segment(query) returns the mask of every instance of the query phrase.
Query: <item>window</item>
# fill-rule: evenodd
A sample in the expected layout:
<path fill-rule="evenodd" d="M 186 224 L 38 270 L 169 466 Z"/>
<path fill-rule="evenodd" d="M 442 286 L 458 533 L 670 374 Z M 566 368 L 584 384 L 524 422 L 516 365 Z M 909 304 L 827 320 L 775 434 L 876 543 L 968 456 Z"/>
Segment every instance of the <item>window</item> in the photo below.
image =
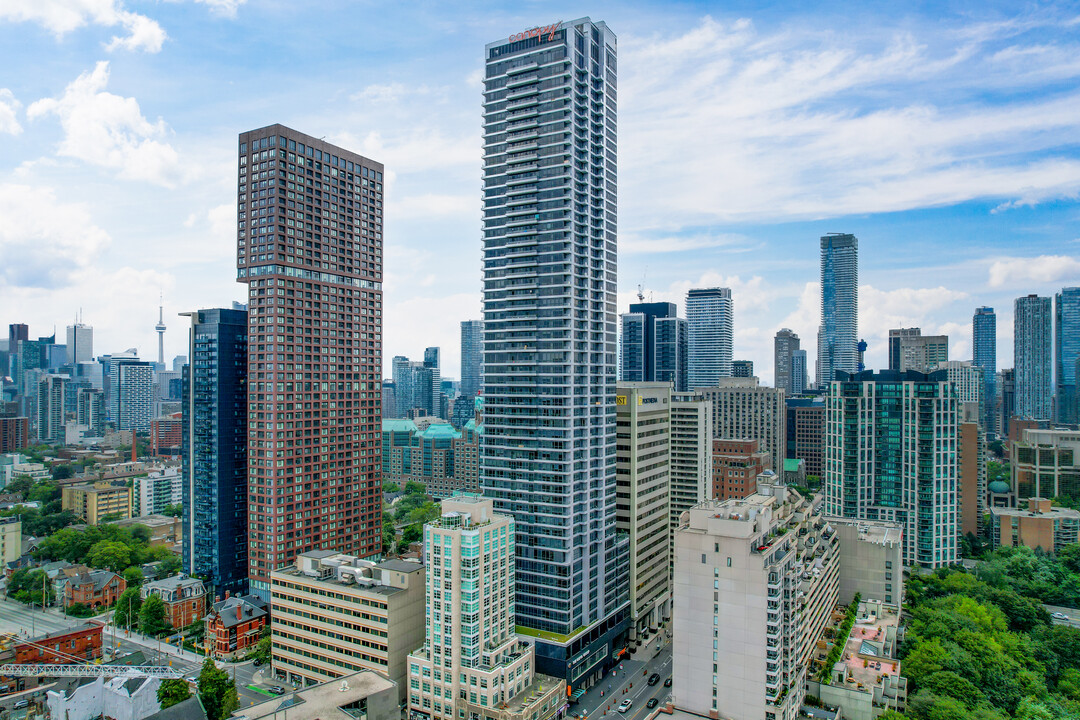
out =
<path fill-rule="evenodd" d="M 705 553 L 702 553 L 701 556 L 701 563 L 704 564 L 707 562 Z"/>

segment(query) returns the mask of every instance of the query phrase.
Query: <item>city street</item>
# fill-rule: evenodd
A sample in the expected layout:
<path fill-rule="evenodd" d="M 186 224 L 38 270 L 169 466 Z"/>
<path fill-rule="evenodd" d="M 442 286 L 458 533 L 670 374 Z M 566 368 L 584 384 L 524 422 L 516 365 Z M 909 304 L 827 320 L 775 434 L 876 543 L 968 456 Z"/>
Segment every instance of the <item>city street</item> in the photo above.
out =
<path fill-rule="evenodd" d="M 1080 610 L 1073 608 L 1049 605 L 1045 604 L 1043 606 L 1046 611 L 1052 615 L 1055 613 L 1061 613 L 1069 617 L 1067 619 L 1051 618 L 1051 623 L 1056 624 L 1067 625 L 1071 627 L 1080 629 Z"/>
<path fill-rule="evenodd" d="M 656 708 L 650 710 L 645 706 L 649 699 L 655 697 L 661 706 L 670 696 L 672 689 L 664 686 L 664 681 L 671 676 L 671 643 L 663 638 L 654 636 L 649 643 L 641 648 L 629 659 L 624 661 L 584 695 L 579 702 L 570 706 L 570 715 L 582 718 L 598 718 L 606 716 L 628 720 L 642 720 L 655 712 Z M 616 709 L 621 702 L 629 697 L 633 702 L 632 707 L 624 714 L 620 715 Z M 655 686 L 647 685 L 647 678 L 655 672 L 661 676 Z M 660 652 L 656 653 L 656 644 L 659 640 L 665 643 Z"/>

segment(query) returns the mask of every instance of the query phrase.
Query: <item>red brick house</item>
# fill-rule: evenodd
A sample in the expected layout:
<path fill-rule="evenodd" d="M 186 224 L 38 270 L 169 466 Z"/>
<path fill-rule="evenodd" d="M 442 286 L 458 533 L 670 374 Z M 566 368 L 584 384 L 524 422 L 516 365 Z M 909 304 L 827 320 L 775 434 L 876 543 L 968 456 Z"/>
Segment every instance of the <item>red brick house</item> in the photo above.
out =
<path fill-rule="evenodd" d="M 111 606 L 115 603 L 126 588 L 126 582 L 122 576 L 107 570 L 90 570 L 92 571 L 76 575 L 68 579 L 64 585 L 64 605 L 69 606 L 79 602 L 85 606 L 94 608 Z"/>
<path fill-rule="evenodd" d="M 205 641 L 207 655 L 217 658 L 241 657 L 255 648 L 268 617 L 264 602 L 255 595 L 228 597 L 224 600 L 214 603 L 210 612 L 205 619 Z"/>
<path fill-rule="evenodd" d="M 0 641 L 0 664 L 12 663 L 25 664 L 73 664 L 100 659 L 102 655 L 103 626 L 95 623 L 87 623 L 79 627 L 36 637 L 28 640 L 14 640 L 9 644 Z M 53 682 L 54 678 L 43 676 L 26 677 L 0 677 L 0 693 L 25 691 Z"/>
<path fill-rule="evenodd" d="M 206 590 L 201 580 L 181 574 L 144 584 L 140 592 L 143 601 L 153 594 L 159 595 L 164 602 L 166 609 L 166 618 L 173 628 L 181 629 L 203 619 L 206 614 Z"/>

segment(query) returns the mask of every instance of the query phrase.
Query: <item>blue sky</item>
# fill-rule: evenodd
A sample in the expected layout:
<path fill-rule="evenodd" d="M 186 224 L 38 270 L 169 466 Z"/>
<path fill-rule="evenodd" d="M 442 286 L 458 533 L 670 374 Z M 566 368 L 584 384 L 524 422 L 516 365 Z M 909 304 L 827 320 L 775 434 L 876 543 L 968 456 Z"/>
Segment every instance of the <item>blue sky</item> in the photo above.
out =
<path fill-rule="evenodd" d="M 772 378 L 772 336 L 781 326 L 795 329 L 813 359 L 818 319 L 818 237 L 826 231 L 854 232 L 860 239 L 860 333 L 869 343 L 868 365 L 881 367 L 888 328 L 914 325 L 951 335 L 953 358 L 970 359 L 970 320 L 975 306 L 989 304 L 999 311 L 999 368 L 1012 363 L 1012 299 L 1080 283 L 1080 10 L 1073 4 L 1007 3 L 862 3 L 748 2 L 446 3 L 394 2 L 3 0 L 0 17 L 0 323 L 28 321 L 35 336 L 68 323 L 79 309 L 95 329 L 98 354 L 133 346 L 152 354 L 159 291 L 165 296 L 168 355 L 183 353 L 187 335 L 175 313 L 243 299 L 235 277 L 235 145 L 238 132 L 279 121 L 387 164 L 385 356 L 419 357 L 427 344 L 444 347 L 445 375 L 458 375 L 458 321 L 480 316 L 480 76 L 484 44 L 530 27 L 587 15 L 606 21 L 619 37 L 620 310 L 625 310 L 640 282 L 651 299 L 681 302 L 690 286 L 730 285 L 735 297 L 735 356 L 754 360 L 762 379 Z"/>

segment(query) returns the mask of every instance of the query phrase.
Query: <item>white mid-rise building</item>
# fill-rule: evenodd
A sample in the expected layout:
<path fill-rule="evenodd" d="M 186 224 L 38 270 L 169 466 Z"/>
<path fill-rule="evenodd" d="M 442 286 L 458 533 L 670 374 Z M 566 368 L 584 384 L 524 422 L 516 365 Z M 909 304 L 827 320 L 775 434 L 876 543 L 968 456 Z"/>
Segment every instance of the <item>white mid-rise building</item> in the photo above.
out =
<path fill-rule="evenodd" d="M 617 414 L 617 485 L 616 528 L 630 537 L 630 583 L 631 640 L 650 629 L 655 630 L 670 614 L 670 547 L 669 515 L 670 501 L 670 426 L 671 384 L 666 382 L 629 382 L 618 385 L 616 398 Z"/>
<path fill-rule="evenodd" d="M 682 512 L 710 498 L 712 471 L 712 402 L 700 393 L 676 393 L 671 396 L 670 437 L 670 532 L 672 539 Z"/>
<path fill-rule="evenodd" d="M 744 499 L 704 502 L 683 513 L 675 538 L 675 563 L 673 593 L 673 681 L 672 704 L 677 711 L 709 717 L 736 720 L 794 720 L 804 698 L 807 667 L 816 641 L 827 623 L 838 596 L 838 541 L 830 526 L 821 518 L 819 502 L 809 500 L 779 482 L 772 472 L 759 475 L 758 492 Z"/>
<path fill-rule="evenodd" d="M 731 438 L 758 440 L 760 451 L 769 452 L 772 468 L 782 468 L 785 457 L 786 433 L 786 392 L 781 388 L 762 386 L 755 377 L 745 378 L 721 378 L 719 386 L 698 390 L 712 402 L 712 430 L 714 439 Z"/>
<path fill-rule="evenodd" d="M 133 479 L 135 501 L 137 514 L 141 516 L 163 514 L 168 506 L 181 504 L 183 500 L 183 479 L 180 467 L 167 467 L 159 470 L 152 471 L 145 476 L 137 477 Z"/>
<path fill-rule="evenodd" d="M 409 655 L 408 706 L 411 719 L 454 720 L 461 717 L 477 720 L 545 720 L 561 715 L 566 705 L 566 681 L 537 674 L 534 646 L 515 635 L 515 522 L 511 517 L 495 513 L 492 499 L 474 495 L 456 495 L 443 501 L 441 518 L 424 525 L 424 545 L 427 564 L 425 635 L 424 645 Z"/>

